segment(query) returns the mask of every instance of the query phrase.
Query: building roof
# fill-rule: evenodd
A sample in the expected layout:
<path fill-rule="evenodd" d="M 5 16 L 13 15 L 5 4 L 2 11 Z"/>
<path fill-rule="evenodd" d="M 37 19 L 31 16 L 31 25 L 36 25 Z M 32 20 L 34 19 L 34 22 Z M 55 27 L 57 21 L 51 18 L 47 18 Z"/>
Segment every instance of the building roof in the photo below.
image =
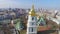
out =
<path fill-rule="evenodd" d="M 47 24 L 45 25 L 47 26 L 40 26 L 38 27 L 38 31 L 43 31 L 50 30 L 57 29 L 58 24 L 57 26 L 56 22 L 54 22 L 50 20 L 45 19 Z M 55 27 L 55 28 L 54 29 L 54 27 Z"/>
<path fill-rule="evenodd" d="M 43 17 L 41 16 L 40 18 L 39 16 L 38 25 L 42 23 L 44 25 L 46 25 L 46 23 Z"/>

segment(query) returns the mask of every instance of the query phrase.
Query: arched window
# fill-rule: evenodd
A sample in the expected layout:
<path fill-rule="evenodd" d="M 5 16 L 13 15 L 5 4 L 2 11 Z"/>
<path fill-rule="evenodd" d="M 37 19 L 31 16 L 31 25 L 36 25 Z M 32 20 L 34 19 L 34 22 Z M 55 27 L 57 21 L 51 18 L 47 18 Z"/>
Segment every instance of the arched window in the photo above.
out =
<path fill-rule="evenodd" d="M 33 31 L 33 27 L 31 31 L 32 33 Z"/>
<path fill-rule="evenodd" d="M 33 28 L 31 26 L 29 29 L 29 32 L 33 32 Z"/>
<path fill-rule="evenodd" d="M 34 17 L 32 17 L 32 20 L 34 20 Z"/>

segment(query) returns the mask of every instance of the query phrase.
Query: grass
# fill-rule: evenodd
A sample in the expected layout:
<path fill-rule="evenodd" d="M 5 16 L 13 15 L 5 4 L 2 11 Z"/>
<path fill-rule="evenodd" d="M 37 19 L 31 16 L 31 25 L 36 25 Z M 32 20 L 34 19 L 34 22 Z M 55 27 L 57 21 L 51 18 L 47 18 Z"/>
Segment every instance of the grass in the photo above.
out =
<path fill-rule="evenodd" d="M 57 31 L 55 30 L 46 30 L 48 31 L 39 32 L 39 34 L 44 34 L 42 33 L 47 34 L 57 34 Z M 27 31 L 26 30 L 22 30 L 21 29 L 20 34 L 26 34 Z"/>
<path fill-rule="evenodd" d="M 20 34 L 26 34 L 26 30 L 22 30 L 21 29 Z"/>

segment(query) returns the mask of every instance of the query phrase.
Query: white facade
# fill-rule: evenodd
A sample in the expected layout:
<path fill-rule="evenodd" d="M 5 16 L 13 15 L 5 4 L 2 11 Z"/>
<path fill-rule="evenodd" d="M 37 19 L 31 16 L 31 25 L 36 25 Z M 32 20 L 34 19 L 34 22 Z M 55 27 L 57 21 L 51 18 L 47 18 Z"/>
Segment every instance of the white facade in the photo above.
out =
<path fill-rule="evenodd" d="M 27 34 L 37 34 L 37 18 L 38 17 L 29 15 L 28 18 L 27 29 Z"/>

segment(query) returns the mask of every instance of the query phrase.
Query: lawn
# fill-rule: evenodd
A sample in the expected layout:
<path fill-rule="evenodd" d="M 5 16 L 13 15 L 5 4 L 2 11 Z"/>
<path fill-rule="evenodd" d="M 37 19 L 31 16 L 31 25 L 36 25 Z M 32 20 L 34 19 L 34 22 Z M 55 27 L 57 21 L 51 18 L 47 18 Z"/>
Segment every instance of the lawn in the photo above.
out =
<path fill-rule="evenodd" d="M 20 34 L 26 34 L 26 30 L 22 30 L 21 29 Z"/>

